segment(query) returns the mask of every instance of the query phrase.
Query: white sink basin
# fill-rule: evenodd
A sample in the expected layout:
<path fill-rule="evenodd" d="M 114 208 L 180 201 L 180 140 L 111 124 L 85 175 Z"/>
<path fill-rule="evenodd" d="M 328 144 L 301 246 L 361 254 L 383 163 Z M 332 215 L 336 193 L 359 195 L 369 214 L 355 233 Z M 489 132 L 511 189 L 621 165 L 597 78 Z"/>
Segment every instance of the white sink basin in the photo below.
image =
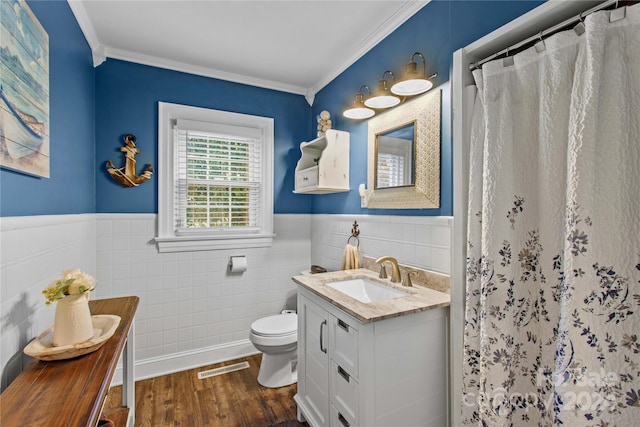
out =
<path fill-rule="evenodd" d="M 339 281 L 326 283 L 326 285 L 362 302 L 367 303 L 392 299 L 407 296 L 409 294 L 387 286 L 368 280 L 365 278 L 355 278 Z"/>

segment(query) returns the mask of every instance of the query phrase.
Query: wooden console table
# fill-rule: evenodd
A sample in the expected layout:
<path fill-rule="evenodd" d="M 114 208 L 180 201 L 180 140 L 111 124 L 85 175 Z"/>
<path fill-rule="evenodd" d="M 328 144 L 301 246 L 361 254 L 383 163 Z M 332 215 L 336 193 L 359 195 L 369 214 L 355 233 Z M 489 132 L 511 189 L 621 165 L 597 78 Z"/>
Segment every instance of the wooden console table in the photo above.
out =
<path fill-rule="evenodd" d="M 125 418 L 127 426 L 133 426 L 135 414 L 133 319 L 139 302 L 139 297 L 132 296 L 89 301 L 91 314 L 113 314 L 122 317 L 115 334 L 97 351 L 77 358 L 58 361 L 34 361 L 20 374 L 0 396 L 1 426 L 6 427 L 35 425 L 42 426 L 95 427 L 99 419 L 121 353 L 123 362 L 123 395 L 122 402 L 126 414 Z"/>

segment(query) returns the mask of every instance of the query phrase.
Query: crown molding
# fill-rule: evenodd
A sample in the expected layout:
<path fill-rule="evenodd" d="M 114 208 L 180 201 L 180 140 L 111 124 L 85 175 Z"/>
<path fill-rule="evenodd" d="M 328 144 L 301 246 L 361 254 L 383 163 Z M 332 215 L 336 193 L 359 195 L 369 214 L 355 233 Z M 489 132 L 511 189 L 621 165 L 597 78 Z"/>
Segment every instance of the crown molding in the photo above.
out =
<path fill-rule="evenodd" d="M 312 106 L 314 101 L 316 92 L 313 91 L 309 88 L 307 88 L 305 94 L 305 98 L 310 106 Z"/>
<path fill-rule="evenodd" d="M 367 38 L 362 41 L 357 49 L 351 54 L 347 56 L 331 70 L 320 80 L 309 89 L 312 93 L 316 94 L 339 75 L 348 68 L 411 17 L 432 0 L 425 0 L 423 1 L 408 1 L 405 5 L 378 27 L 373 29 Z"/>
<path fill-rule="evenodd" d="M 70 7 L 88 43 L 92 53 L 94 67 L 100 66 L 107 58 L 118 59 L 135 63 L 208 77 L 254 86 L 302 95 L 308 98 L 308 88 L 263 79 L 259 79 L 234 73 L 226 72 L 206 67 L 196 66 L 166 59 L 113 48 L 103 45 L 99 40 L 81 0 L 67 0 Z"/>
<path fill-rule="evenodd" d="M 145 65 L 198 75 L 259 87 L 291 93 L 305 96 L 308 103 L 312 106 L 316 94 L 329 83 L 422 8 L 432 0 L 409 1 L 393 15 L 388 18 L 384 23 L 372 30 L 368 37 L 363 40 L 354 52 L 346 56 L 331 70 L 316 83 L 309 88 L 232 73 L 206 67 L 192 65 L 157 57 L 105 46 L 99 40 L 81 0 L 67 0 L 70 7 L 91 49 L 94 67 L 100 66 L 107 58 L 112 58 Z"/>
<path fill-rule="evenodd" d="M 192 65 L 166 59 L 108 47 L 105 47 L 104 51 L 107 58 L 117 59 L 140 64 L 203 76 L 238 83 L 301 95 L 306 95 L 307 88 L 264 79 L 260 79 L 249 76 L 217 70 L 212 68 Z"/>
<path fill-rule="evenodd" d="M 104 47 L 100 42 L 97 36 L 82 2 L 78 0 L 67 0 L 68 4 L 78 23 L 92 52 L 93 67 L 96 67 L 106 60 L 106 56 L 104 54 Z"/>

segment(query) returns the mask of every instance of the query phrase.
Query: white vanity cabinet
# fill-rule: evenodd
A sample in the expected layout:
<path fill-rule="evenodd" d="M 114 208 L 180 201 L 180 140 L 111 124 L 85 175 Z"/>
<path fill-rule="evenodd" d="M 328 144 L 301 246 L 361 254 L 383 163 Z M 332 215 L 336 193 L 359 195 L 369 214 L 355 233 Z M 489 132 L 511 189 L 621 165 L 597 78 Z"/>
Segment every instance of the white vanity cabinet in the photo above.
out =
<path fill-rule="evenodd" d="M 301 155 L 295 170 L 295 186 L 294 193 L 321 194 L 349 191 L 349 156 L 350 136 L 348 132 L 329 129 L 326 134 L 309 142 L 301 142 L 300 147 Z"/>
<path fill-rule="evenodd" d="M 298 418 L 314 427 L 329 426 L 401 426 L 408 425 L 447 426 L 447 351 L 448 307 L 442 307 L 368 323 L 363 323 L 321 297 L 298 285 L 298 392 L 294 398 L 298 406 Z"/>

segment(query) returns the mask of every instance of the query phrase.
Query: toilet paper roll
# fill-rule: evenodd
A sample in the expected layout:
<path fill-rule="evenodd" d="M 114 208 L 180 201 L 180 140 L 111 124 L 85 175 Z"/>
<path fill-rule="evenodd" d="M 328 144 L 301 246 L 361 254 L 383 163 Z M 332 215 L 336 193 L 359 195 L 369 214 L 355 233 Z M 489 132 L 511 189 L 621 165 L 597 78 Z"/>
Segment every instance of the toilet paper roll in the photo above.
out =
<path fill-rule="evenodd" d="M 229 262 L 229 271 L 232 273 L 241 273 L 246 271 L 247 269 L 247 260 L 245 256 L 231 256 Z"/>

